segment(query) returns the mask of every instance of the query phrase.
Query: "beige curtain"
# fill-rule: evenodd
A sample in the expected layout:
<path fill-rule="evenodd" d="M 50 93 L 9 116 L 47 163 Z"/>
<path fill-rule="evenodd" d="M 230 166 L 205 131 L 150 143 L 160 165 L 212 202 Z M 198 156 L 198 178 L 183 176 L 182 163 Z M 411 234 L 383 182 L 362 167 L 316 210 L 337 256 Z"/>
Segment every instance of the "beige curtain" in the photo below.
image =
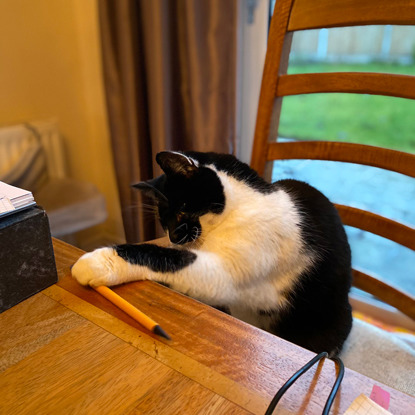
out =
<path fill-rule="evenodd" d="M 131 189 L 130 184 L 153 177 L 160 173 L 154 162 L 155 154 L 165 149 L 227 152 L 236 153 L 235 119 L 236 113 L 236 60 L 237 0 L 99 0 L 105 84 L 115 164 L 127 241 L 136 242 L 156 237 L 156 226 L 153 217 L 140 208 L 141 201 L 138 192 Z"/>

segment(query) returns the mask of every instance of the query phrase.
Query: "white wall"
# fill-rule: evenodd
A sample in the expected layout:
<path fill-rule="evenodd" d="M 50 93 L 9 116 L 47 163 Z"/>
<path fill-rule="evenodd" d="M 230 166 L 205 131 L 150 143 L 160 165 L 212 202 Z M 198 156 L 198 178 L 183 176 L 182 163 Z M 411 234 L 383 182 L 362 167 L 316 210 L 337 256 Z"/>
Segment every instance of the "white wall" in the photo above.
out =
<path fill-rule="evenodd" d="M 0 0 L 0 125 L 50 118 L 57 118 L 65 141 L 69 172 L 72 177 L 94 183 L 106 197 L 109 216 L 106 222 L 80 235 L 86 242 L 100 239 L 124 240 L 124 235 L 111 152 L 107 115 L 105 106 L 100 47 L 97 0 Z"/>

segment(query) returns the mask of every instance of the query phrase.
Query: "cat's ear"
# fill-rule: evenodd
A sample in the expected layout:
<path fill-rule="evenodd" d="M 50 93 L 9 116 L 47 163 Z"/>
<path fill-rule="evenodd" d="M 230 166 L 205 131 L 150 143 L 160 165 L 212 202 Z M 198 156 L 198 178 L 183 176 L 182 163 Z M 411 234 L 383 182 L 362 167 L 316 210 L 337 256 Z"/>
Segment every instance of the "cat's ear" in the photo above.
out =
<path fill-rule="evenodd" d="M 197 171 L 198 167 L 192 159 L 181 153 L 176 152 L 172 152 L 164 151 L 166 152 L 161 152 L 156 155 L 156 160 L 164 172 L 168 175 L 174 174 L 175 175 L 179 175 L 185 177 L 190 177 Z"/>
<path fill-rule="evenodd" d="M 163 193 L 164 185 L 166 178 L 165 174 L 150 180 L 137 183 L 131 186 L 140 190 L 144 194 L 155 199 L 162 200 L 166 200 L 166 196 Z"/>

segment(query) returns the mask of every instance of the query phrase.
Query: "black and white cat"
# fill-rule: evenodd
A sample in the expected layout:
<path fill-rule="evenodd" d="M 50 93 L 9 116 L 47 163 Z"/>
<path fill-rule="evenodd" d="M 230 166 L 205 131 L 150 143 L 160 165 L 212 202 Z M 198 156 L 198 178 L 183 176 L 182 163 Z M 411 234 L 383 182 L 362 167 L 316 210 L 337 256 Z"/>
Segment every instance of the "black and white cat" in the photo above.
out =
<path fill-rule="evenodd" d="M 72 269 L 73 276 L 82 284 L 110 286 L 136 280 L 148 279 L 168 284 L 171 288 L 211 305 L 227 309 L 234 316 L 265 329 L 281 337 L 315 352 L 326 351 L 334 355 L 339 352 L 351 328 L 352 320 L 348 296 L 351 280 L 351 254 L 343 226 L 335 208 L 323 194 L 305 183 L 294 180 L 282 180 L 270 185 L 253 170 L 230 154 L 161 152 L 155 158 L 165 174 L 135 186 L 154 198 L 161 223 L 172 243 L 171 247 L 162 247 L 150 244 L 134 245 L 127 244 L 98 249 L 81 257 Z"/>

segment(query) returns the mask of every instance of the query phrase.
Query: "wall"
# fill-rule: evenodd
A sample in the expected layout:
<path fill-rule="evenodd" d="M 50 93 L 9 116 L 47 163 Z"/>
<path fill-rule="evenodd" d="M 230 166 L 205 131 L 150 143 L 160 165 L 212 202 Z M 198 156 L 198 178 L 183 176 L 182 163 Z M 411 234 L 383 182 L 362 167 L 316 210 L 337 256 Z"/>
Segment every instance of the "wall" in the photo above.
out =
<path fill-rule="evenodd" d="M 105 223 L 82 233 L 81 237 L 86 245 L 94 244 L 99 239 L 122 241 L 124 237 L 110 145 L 108 123 L 105 106 L 100 50 L 97 0 L 0 0 L 0 125 L 40 119 L 57 118 L 65 140 L 69 172 L 72 177 L 94 183 L 106 197 L 109 217 Z"/>

